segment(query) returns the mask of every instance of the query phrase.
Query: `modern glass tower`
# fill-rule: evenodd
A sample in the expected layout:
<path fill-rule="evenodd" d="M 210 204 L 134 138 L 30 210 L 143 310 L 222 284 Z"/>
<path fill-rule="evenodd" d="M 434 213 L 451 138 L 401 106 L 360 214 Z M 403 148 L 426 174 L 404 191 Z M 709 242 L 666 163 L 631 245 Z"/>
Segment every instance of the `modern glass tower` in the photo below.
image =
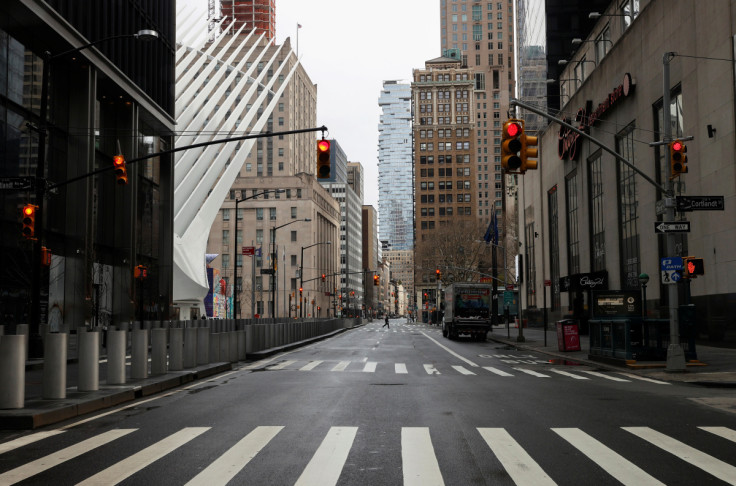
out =
<path fill-rule="evenodd" d="M 411 86 L 395 80 L 388 80 L 383 82 L 383 89 L 378 101 L 382 111 L 380 116 L 378 148 L 379 188 L 379 230 L 380 240 L 388 243 L 389 250 L 412 250 L 414 245 L 413 224 L 413 182 L 412 141 Z"/>

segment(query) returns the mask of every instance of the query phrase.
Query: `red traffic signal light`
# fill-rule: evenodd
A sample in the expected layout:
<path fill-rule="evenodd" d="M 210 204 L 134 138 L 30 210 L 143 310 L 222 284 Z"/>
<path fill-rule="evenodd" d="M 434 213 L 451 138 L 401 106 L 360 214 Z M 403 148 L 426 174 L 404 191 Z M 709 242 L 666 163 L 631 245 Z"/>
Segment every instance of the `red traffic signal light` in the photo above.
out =
<path fill-rule="evenodd" d="M 438 268 L 436 271 L 436 276 L 437 280 L 442 280 L 442 274 L 440 270 Z"/>
<path fill-rule="evenodd" d="M 687 149 L 686 145 L 680 140 L 675 140 L 669 143 L 670 163 L 671 169 L 670 180 L 678 177 L 682 174 L 688 172 L 687 163 L 687 154 L 686 156 Z"/>
<path fill-rule="evenodd" d="M 126 163 L 123 155 L 115 155 L 113 158 L 113 162 L 114 172 L 116 176 L 116 180 L 118 185 L 124 185 L 128 183 Z"/>
<path fill-rule="evenodd" d="M 22 234 L 25 238 L 30 239 L 34 239 L 35 231 L 35 223 L 36 213 L 38 206 L 30 204 L 25 204 L 22 209 Z"/>
<path fill-rule="evenodd" d="M 373 280 L 374 278 L 374 286 L 379 286 L 380 284 L 380 276 L 378 275 L 374 275 Z"/>
<path fill-rule="evenodd" d="M 324 139 L 317 141 L 317 179 L 329 179 L 331 175 L 330 153 L 331 145 L 330 141 Z"/>
<path fill-rule="evenodd" d="M 139 265 L 134 268 L 134 278 L 142 280 L 146 278 L 147 278 L 147 267 L 143 265 Z"/>
<path fill-rule="evenodd" d="M 515 119 L 510 119 L 503 123 L 502 138 L 502 153 L 501 160 L 504 170 L 508 172 L 517 173 L 521 169 L 522 163 L 522 159 L 520 155 L 522 151 L 523 121 Z"/>
<path fill-rule="evenodd" d="M 322 273 L 324 274 L 321 274 L 321 278 L 322 282 L 325 282 L 326 278 L 326 274 Z"/>

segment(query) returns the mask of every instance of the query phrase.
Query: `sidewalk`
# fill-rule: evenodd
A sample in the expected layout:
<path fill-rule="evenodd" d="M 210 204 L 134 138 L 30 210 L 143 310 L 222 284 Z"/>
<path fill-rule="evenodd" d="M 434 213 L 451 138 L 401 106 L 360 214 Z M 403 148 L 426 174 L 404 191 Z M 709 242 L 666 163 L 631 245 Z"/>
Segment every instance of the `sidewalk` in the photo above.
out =
<path fill-rule="evenodd" d="M 551 325 L 546 334 L 546 347 L 544 332 L 541 328 L 523 328 L 524 342 L 516 342 L 520 329 L 512 327 L 507 331 L 506 326 L 497 326 L 488 335 L 488 339 L 524 350 L 541 352 L 550 356 L 596 367 L 617 371 L 624 371 L 665 381 L 690 383 L 704 386 L 721 387 L 736 387 L 736 349 L 697 345 L 696 350 L 698 359 L 698 363 L 689 363 L 685 372 L 667 372 L 665 361 L 641 361 L 620 366 L 595 360 L 589 357 L 589 335 L 580 335 L 581 351 L 559 351 L 556 331 Z"/>

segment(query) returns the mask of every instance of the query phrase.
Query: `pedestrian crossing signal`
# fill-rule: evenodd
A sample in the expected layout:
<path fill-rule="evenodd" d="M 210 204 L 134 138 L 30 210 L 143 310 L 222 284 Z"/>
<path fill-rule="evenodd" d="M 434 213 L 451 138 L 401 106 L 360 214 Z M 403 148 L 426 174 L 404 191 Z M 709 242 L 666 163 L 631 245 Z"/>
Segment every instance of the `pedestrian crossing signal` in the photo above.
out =
<path fill-rule="evenodd" d="M 703 258 L 687 257 L 683 259 L 684 267 L 683 278 L 695 278 L 700 275 L 704 275 L 704 262 Z"/>

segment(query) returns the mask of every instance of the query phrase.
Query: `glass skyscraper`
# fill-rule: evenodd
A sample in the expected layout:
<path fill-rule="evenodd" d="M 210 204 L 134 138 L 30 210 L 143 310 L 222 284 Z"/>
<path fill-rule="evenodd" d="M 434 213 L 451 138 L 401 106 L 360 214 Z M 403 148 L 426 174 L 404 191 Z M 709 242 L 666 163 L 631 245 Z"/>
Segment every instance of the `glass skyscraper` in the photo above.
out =
<path fill-rule="evenodd" d="M 413 225 L 413 184 L 411 86 L 395 80 L 389 80 L 383 82 L 383 89 L 378 101 L 382 111 L 380 116 L 378 150 L 379 184 L 379 234 L 380 240 L 387 243 L 388 250 L 412 250 L 414 242 Z"/>

